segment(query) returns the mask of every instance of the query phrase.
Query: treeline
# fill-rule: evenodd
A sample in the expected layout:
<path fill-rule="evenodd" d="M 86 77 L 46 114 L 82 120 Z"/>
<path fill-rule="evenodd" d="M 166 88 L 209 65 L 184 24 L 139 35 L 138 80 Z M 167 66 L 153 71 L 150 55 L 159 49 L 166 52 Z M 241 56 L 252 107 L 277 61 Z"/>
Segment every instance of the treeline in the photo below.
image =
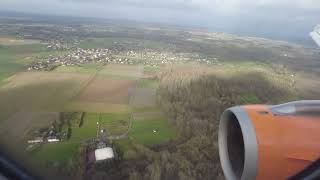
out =
<path fill-rule="evenodd" d="M 188 71 L 182 72 L 169 70 L 163 73 L 159 76 L 160 85 L 157 94 L 159 103 L 168 117 L 171 123 L 177 127 L 181 133 L 181 140 L 167 143 L 167 145 L 149 148 L 140 145 L 136 145 L 140 153 L 139 158 L 131 160 L 123 161 L 119 162 L 112 168 L 99 173 L 91 169 L 90 173 L 86 175 L 86 179 L 130 179 L 134 180 L 147 179 L 157 180 L 162 179 L 179 179 L 183 180 L 188 179 L 197 179 L 201 180 L 212 179 L 224 179 L 222 171 L 220 167 L 218 151 L 218 124 L 221 113 L 228 107 L 245 103 L 251 103 L 249 98 L 244 102 L 242 97 L 253 97 L 254 102 L 258 101 L 262 103 L 271 103 L 276 102 L 289 96 L 290 92 L 286 91 L 283 85 L 272 84 L 263 74 L 257 73 L 246 73 L 235 76 L 218 76 L 213 73 L 193 72 Z"/>

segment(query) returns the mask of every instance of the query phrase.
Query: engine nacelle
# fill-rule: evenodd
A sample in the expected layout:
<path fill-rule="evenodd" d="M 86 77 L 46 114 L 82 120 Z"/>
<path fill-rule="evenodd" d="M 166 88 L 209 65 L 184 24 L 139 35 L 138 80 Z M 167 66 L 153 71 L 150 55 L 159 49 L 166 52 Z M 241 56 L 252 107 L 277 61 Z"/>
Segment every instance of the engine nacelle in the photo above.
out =
<path fill-rule="evenodd" d="M 226 178 L 229 180 L 239 180 L 264 179 L 268 180 L 273 179 L 287 179 L 298 174 L 316 162 L 320 157 L 320 101 L 297 101 L 295 102 L 272 106 L 262 105 L 254 105 L 238 106 L 227 109 L 221 116 L 219 128 L 219 152 L 222 168 Z"/>

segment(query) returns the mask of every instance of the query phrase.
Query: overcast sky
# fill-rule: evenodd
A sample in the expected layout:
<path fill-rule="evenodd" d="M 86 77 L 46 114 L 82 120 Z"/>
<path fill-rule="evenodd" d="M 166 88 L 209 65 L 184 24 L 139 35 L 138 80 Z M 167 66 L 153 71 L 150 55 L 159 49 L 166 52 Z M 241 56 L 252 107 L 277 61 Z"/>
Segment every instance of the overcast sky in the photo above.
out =
<path fill-rule="evenodd" d="M 41 13 L 58 14 L 66 14 L 97 17 L 118 16 L 128 18 L 128 19 L 143 18 L 152 20 L 154 18 L 158 19 L 167 18 L 174 18 L 175 15 L 180 14 L 187 14 L 196 18 L 200 15 L 210 13 L 230 16 L 242 13 L 256 13 L 260 10 L 276 10 L 285 13 L 290 11 L 305 12 L 310 12 L 320 10 L 320 0 L 0 0 L 0 6 L 1 10 L 10 10 Z M 265 15 L 263 14 L 251 14 L 254 15 Z"/>
<path fill-rule="evenodd" d="M 182 25 L 189 25 L 209 28 L 209 29 L 248 34 L 259 35 L 272 34 L 276 36 L 286 36 L 285 31 L 289 33 L 288 37 L 297 34 L 306 37 L 307 31 L 311 31 L 314 25 L 320 22 L 320 0 L 0 0 L 0 10 L 38 13 L 92 17 L 99 17 L 111 19 L 117 18 L 150 22 L 158 22 Z"/>

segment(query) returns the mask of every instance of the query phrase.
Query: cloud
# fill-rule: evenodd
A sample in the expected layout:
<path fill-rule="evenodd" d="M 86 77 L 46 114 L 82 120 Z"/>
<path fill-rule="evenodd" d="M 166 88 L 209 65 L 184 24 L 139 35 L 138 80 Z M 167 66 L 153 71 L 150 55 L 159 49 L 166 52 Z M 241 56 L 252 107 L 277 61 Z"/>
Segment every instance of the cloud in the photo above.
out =
<path fill-rule="evenodd" d="M 0 4 L 19 4 L 23 5 L 32 4 L 47 5 L 47 6 L 67 3 L 71 3 L 76 6 L 80 6 L 84 4 L 96 5 L 103 6 L 108 6 L 113 5 L 117 7 L 127 7 L 150 8 L 178 9 L 211 9 L 227 11 L 239 11 L 248 9 L 253 8 L 266 8 L 268 7 L 286 9 L 294 8 L 305 9 L 320 9 L 320 0 L 44 0 L 31 0 L 27 1 L 23 0 L 1 0 Z"/>
<path fill-rule="evenodd" d="M 320 20 L 320 0 L 0 0 L 0 11 L 4 10 L 45 14 L 66 15 L 89 17 L 96 17 L 112 19 L 123 19 L 157 23 L 167 23 L 171 24 L 206 28 L 215 31 L 220 31 L 243 35 L 268 37 L 277 39 L 303 41 L 310 39 L 307 35 Z"/>

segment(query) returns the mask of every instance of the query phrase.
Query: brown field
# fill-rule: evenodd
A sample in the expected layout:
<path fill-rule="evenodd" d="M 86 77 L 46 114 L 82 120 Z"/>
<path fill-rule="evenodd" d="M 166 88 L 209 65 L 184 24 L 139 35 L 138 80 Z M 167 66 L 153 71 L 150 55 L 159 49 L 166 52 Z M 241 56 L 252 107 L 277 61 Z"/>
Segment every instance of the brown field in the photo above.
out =
<path fill-rule="evenodd" d="M 158 118 L 163 117 L 165 117 L 163 113 L 161 112 L 142 112 L 140 113 L 134 113 L 133 115 L 133 119 L 135 120 L 139 119 L 137 120 L 141 119 L 139 120 L 144 119 L 152 119 L 156 117 Z"/>
<path fill-rule="evenodd" d="M 0 91 L 3 90 L 18 88 L 20 87 L 33 85 L 47 83 L 57 83 L 67 81 L 73 81 L 82 83 L 90 77 L 89 75 L 80 74 L 72 73 L 66 74 L 62 73 L 44 72 L 22 72 L 14 75 L 10 77 L 5 80 L 7 83 L 2 87 L 1 87 Z"/>
<path fill-rule="evenodd" d="M 12 116 L 18 112 L 27 112 L 50 111 L 62 111 L 63 106 L 76 94 L 80 91 L 87 80 L 90 77 L 86 75 L 68 74 L 62 74 L 39 72 L 34 73 L 19 73 L 13 76 L 8 79 L 6 84 L 0 88 L 0 121 L 4 120 Z"/>
<path fill-rule="evenodd" d="M 104 103 L 86 102 L 75 102 L 77 101 L 69 103 L 63 108 L 67 111 L 74 112 L 74 111 L 89 112 L 93 112 L 110 113 L 127 113 L 129 109 L 129 106 L 125 104 L 112 104 Z"/>
<path fill-rule="evenodd" d="M 134 106 L 135 107 L 146 107 L 155 106 L 156 102 L 155 95 L 156 94 L 155 89 L 147 88 L 136 88 L 134 91 L 132 96 L 130 100 L 130 105 Z"/>
<path fill-rule="evenodd" d="M 133 89 L 135 82 L 131 80 L 117 79 L 113 79 L 108 77 L 98 76 L 97 77 L 93 79 L 89 85 L 82 91 L 78 97 L 76 97 L 76 101 L 85 102 L 98 102 L 102 103 L 119 104 L 127 104 L 128 102 L 129 96 L 129 92 Z"/>
<path fill-rule="evenodd" d="M 135 78 L 139 78 L 143 77 L 143 67 L 141 66 L 126 65 L 116 64 L 109 64 L 111 65 L 106 65 L 103 70 L 102 70 L 98 73 L 102 75 L 107 75 L 123 77 Z"/>
<path fill-rule="evenodd" d="M 31 130 L 35 128 L 39 128 L 43 127 L 48 126 L 49 123 L 55 121 L 53 120 L 58 120 L 59 116 L 59 113 L 55 112 L 19 112 L 17 113 L 16 113 L 8 119 L 3 122 L 2 123 L 0 129 L 0 134 L 7 134 L 5 135 L 14 138 L 16 142 L 17 141 L 24 140 L 26 137 L 27 133 Z"/>

